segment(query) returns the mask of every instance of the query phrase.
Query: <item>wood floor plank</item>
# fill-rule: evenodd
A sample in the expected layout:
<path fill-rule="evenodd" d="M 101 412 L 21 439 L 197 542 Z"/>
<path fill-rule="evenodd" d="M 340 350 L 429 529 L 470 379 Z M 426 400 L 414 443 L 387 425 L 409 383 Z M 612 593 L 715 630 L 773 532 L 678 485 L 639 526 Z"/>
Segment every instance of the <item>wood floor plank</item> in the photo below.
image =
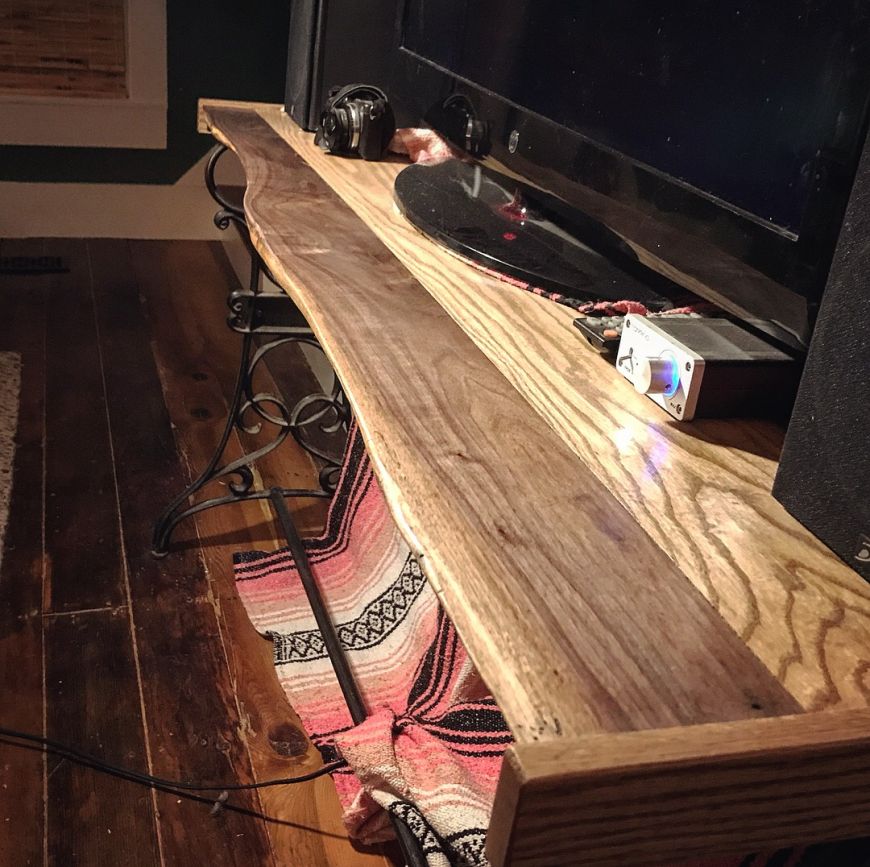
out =
<path fill-rule="evenodd" d="M 227 278 L 213 249 L 199 244 L 183 250 L 179 245 L 142 243 L 134 246 L 140 285 L 152 313 L 155 341 L 166 398 L 180 446 L 197 472 L 218 440 L 235 371 L 239 339 L 225 330 L 223 306 Z M 232 579 L 231 556 L 239 550 L 276 547 L 275 528 L 257 504 L 242 504 L 201 513 L 196 519 L 200 537 L 205 541 L 203 552 L 225 631 L 226 649 L 244 716 L 245 734 L 257 779 L 298 774 L 320 765 L 319 755 L 309 743 L 275 676 L 270 643 L 256 634 L 242 607 Z M 267 813 L 284 821 L 268 827 L 278 863 L 321 867 L 373 867 L 389 863 L 382 852 L 358 850 L 348 842 L 331 781 L 323 779 L 308 784 L 263 790 L 260 797 Z M 289 441 L 273 454 L 267 473 L 282 484 L 313 484 L 313 468 L 308 458 Z M 313 527 L 322 522 L 322 509 L 312 505 L 300 518 Z M 238 440 L 231 441 L 229 456 L 240 455 Z M 193 369 L 198 375 L 194 380 L 188 372 Z"/>
<path fill-rule="evenodd" d="M 46 536 L 52 548 L 64 556 L 52 560 L 46 591 L 46 611 L 86 610 L 117 605 L 125 600 L 120 567 L 120 532 L 117 520 L 113 470 L 94 314 L 90 293 L 90 277 L 86 241 L 52 241 L 52 251 L 68 260 L 69 273 L 54 275 L 49 293 L 47 330 L 46 413 Z"/>
<path fill-rule="evenodd" d="M 208 580 L 191 524 L 191 544 L 160 564 L 149 557 L 151 523 L 157 509 L 188 480 L 179 458 L 153 357 L 152 340 L 172 335 L 160 357 L 180 363 L 181 374 L 167 378 L 170 405 L 191 465 L 204 463 L 222 422 L 237 341 L 223 325 L 226 275 L 214 248 L 175 251 L 159 268 L 160 293 L 184 286 L 184 272 L 172 283 L 163 269 L 193 264 L 195 297 L 210 289 L 206 305 L 175 296 L 188 325 L 175 328 L 176 309 L 158 292 L 148 305 L 160 327 L 145 318 L 136 280 L 130 278 L 127 242 L 90 242 L 101 341 L 87 346 L 98 330 L 88 323 L 87 305 L 60 291 L 89 286 L 78 242 L 49 242 L 50 251 L 73 266 L 70 274 L 27 278 L 28 291 L 21 291 L 21 277 L 0 277 L 0 293 L 9 290 L 0 327 L 0 349 L 23 349 L 22 421 L 15 469 L 19 480 L 0 585 L 0 688 L 17 699 L 0 712 L 1 723 L 36 732 L 42 731 L 42 478 L 45 300 L 50 294 L 52 339 L 49 460 L 53 498 L 49 516 L 48 558 L 54 567 L 54 584 L 46 600 L 59 610 L 46 616 L 49 734 L 133 768 L 148 767 L 119 544 L 100 548 L 96 540 L 110 538 L 118 517 L 111 472 L 93 485 L 95 453 L 102 449 L 93 415 L 105 414 L 101 379 L 91 367 L 102 358 L 113 426 L 110 431 L 122 497 L 120 503 L 153 771 L 168 776 L 224 781 L 292 775 L 316 766 L 320 758 L 310 747 L 274 676 L 270 647 L 252 628 L 234 591 L 229 558 L 234 550 L 275 544 L 274 526 L 261 510 L 214 512 L 199 525 L 202 535 L 217 537 L 207 551 Z M 357 851 L 347 840 L 331 781 L 265 791 L 263 797 L 234 795 L 232 800 L 280 819 L 271 823 L 227 811 L 211 819 L 208 807 L 168 795 L 157 796 L 160 836 L 156 836 L 150 791 L 51 759 L 48 837 L 43 833 L 43 755 L 0 745 L 0 783 L 14 784 L 0 791 L 0 864 L 42 864 L 45 843 L 50 864 L 189 865 L 194 862 L 221 865 L 357 867 L 387 864 L 383 854 Z M 274 479 L 311 478 L 311 461 L 288 445 L 275 456 Z M 42 255 L 44 245 L 4 242 L 4 255 Z M 189 349 L 190 318 L 204 318 L 200 346 Z M 93 498 L 98 512 L 83 510 L 84 491 Z M 315 528 L 323 516 L 312 510 L 306 520 Z M 145 244 L 141 255 L 151 260 L 156 247 Z M 96 610 L 75 612 L 90 601 Z M 66 446 L 65 464 L 55 449 Z"/>
<path fill-rule="evenodd" d="M 42 540 L 43 498 L 43 446 L 45 305 L 48 282 L 45 276 L 1 275 L 0 280 L 0 351 L 15 351 L 21 354 L 21 387 L 9 517 L 0 572 L 0 696 L 15 698 L 0 702 L 0 725 L 23 731 L 43 733 L 42 608 L 42 581 L 44 564 Z M 44 843 L 43 756 L 38 752 L 0 744 L 0 864 L 42 865 Z M 3 256 L 41 256 L 44 244 L 40 240 L 6 241 L 2 246 Z"/>
<path fill-rule="evenodd" d="M 45 622 L 47 730 L 48 737 L 70 744 L 107 761 L 138 769 L 146 768 L 145 747 L 127 607 L 121 606 L 113 609 L 47 617 Z M 159 863 L 158 846 L 150 789 L 108 776 L 51 755 L 48 759 L 47 863 L 52 867 L 76 865 L 150 867 Z"/>
<path fill-rule="evenodd" d="M 46 729 L 48 736 L 120 764 L 145 770 L 146 749 L 129 612 L 125 604 L 125 576 L 101 360 L 97 341 L 87 244 L 80 241 L 51 241 L 51 251 L 64 257 L 70 273 L 56 275 L 50 282 L 47 319 L 45 464 L 46 470 L 46 559 L 50 566 L 44 606 Z M 46 850 L 49 864 L 116 864 L 123 845 L 128 863 L 145 866 L 158 863 L 156 828 L 150 792 L 64 761 L 49 759 L 47 783 Z"/>
<path fill-rule="evenodd" d="M 157 512 L 187 481 L 178 458 L 151 348 L 151 335 L 139 301 L 139 287 L 132 270 L 127 242 L 91 242 L 95 287 L 117 465 L 119 491 L 139 655 L 155 773 L 174 778 L 190 778 L 210 782 L 253 780 L 234 690 L 223 651 L 218 612 L 198 552 L 192 548 L 158 562 L 150 556 L 150 530 Z M 204 805 L 162 794 L 158 798 L 165 865 L 189 865 L 192 851 L 199 864 L 267 867 L 275 863 L 263 821 L 226 809 L 213 819 Z M 233 793 L 232 802 L 257 812 L 261 807 L 256 793 Z"/>

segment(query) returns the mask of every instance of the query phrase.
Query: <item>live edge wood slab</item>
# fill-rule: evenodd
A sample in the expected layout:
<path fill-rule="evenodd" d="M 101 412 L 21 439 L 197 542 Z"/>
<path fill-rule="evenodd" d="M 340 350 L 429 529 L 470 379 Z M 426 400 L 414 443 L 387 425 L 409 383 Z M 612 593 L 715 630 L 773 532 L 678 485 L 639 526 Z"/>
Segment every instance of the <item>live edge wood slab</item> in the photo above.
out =
<path fill-rule="evenodd" d="M 198 126 L 237 152 L 248 179 L 245 208 L 254 243 L 277 279 L 304 312 L 344 385 L 393 514 L 503 711 L 517 741 L 505 759 L 487 845 L 492 864 L 640 864 L 870 834 L 870 588 L 784 512 L 769 493 L 783 431 L 766 423 L 721 421 L 676 425 L 632 389 L 570 329 L 571 311 L 481 274 L 418 234 L 395 212 L 391 184 L 403 163 L 364 163 L 327 156 L 275 106 L 202 101 Z"/>

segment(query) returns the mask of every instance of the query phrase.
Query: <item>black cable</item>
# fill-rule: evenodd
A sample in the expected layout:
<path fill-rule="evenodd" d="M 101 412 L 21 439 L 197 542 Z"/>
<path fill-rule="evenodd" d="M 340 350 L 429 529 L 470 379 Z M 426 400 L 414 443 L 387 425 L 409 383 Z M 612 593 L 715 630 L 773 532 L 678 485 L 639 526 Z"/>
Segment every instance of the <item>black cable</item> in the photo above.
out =
<path fill-rule="evenodd" d="M 339 760 L 326 764 L 312 772 L 295 777 L 276 779 L 244 784 L 238 783 L 203 785 L 198 783 L 170 780 L 142 772 L 114 765 L 77 749 L 42 736 L 0 727 L 0 736 L 12 739 L 38 744 L 47 751 L 57 754 L 98 771 L 153 787 L 171 790 L 194 791 L 210 791 L 225 792 L 255 789 L 306 782 L 327 774 L 346 766 L 346 760 Z"/>

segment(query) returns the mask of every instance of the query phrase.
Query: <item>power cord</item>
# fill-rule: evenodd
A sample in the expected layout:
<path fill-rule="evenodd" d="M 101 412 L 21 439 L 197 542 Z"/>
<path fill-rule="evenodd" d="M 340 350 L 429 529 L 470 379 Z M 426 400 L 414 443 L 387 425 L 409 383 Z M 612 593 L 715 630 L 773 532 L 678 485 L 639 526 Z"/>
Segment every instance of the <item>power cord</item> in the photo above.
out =
<path fill-rule="evenodd" d="M 328 763 L 312 772 L 294 777 L 274 779 L 251 783 L 234 783 L 206 784 L 168 779 L 112 764 L 78 749 L 39 735 L 0 727 L 0 737 L 7 739 L 8 744 L 24 748 L 30 743 L 37 745 L 47 752 L 58 755 L 94 770 L 144 785 L 177 794 L 192 792 L 221 792 L 211 812 L 215 813 L 226 804 L 229 792 L 262 788 L 307 782 L 346 766 L 347 762 L 343 759 Z"/>

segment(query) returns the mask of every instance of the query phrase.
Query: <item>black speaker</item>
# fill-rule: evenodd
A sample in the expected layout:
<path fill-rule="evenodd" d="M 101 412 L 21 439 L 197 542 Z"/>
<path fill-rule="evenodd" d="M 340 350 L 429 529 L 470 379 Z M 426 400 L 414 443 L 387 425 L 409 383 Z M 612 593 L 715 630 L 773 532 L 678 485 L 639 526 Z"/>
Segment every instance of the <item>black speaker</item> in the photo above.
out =
<path fill-rule="evenodd" d="M 774 496 L 804 525 L 866 579 L 870 580 L 870 146 L 865 144 L 822 302 L 774 485 Z"/>
<path fill-rule="evenodd" d="M 354 0 L 293 0 L 291 5 L 287 73 L 285 87 L 285 111 L 305 130 L 314 130 L 317 126 L 321 110 L 331 87 L 360 82 L 379 86 L 389 94 L 389 80 L 397 33 L 398 0 L 368 0 L 364 3 Z"/>

